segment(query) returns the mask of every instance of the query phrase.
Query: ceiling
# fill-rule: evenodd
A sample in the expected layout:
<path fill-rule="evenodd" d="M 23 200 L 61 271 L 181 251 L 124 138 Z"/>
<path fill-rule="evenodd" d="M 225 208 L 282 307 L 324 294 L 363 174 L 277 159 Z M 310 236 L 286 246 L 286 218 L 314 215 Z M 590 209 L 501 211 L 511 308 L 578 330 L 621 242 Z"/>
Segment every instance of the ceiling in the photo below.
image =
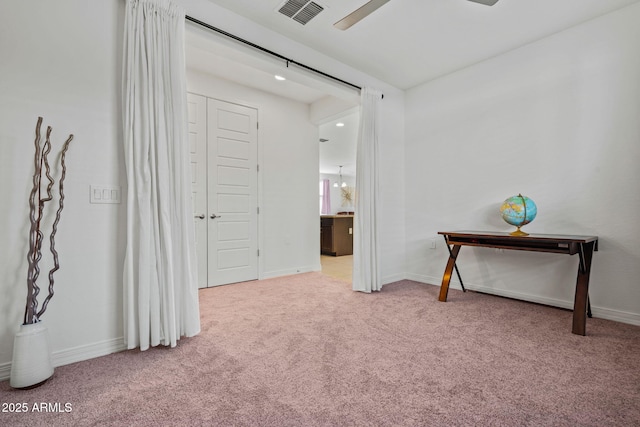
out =
<path fill-rule="evenodd" d="M 313 0 L 325 9 L 304 26 L 277 12 L 285 0 L 210 0 L 210 1 L 377 78 L 400 89 L 407 89 L 542 38 L 625 6 L 635 3 L 640 0 L 500 0 L 492 7 L 464 0 L 391 0 L 363 20 L 344 31 L 334 28 L 333 24 L 364 4 L 368 0 Z"/>
<path fill-rule="evenodd" d="M 325 9 L 304 26 L 277 12 L 286 0 L 208 0 L 214 3 L 376 78 L 400 89 L 407 89 L 519 47 L 599 16 L 634 3 L 640 0 L 500 0 L 492 7 L 464 0 L 392 0 L 344 32 L 335 28 L 333 24 L 364 4 L 368 0 L 313 0 Z M 195 25 L 189 25 L 187 33 L 187 62 L 188 66 L 246 86 L 255 88 L 308 104 L 329 96 L 345 99 L 345 88 L 330 84 L 306 72 L 295 71 L 295 67 L 283 70 L 282 62 L 265 55 L 255 55 L 255 51 Z M 347 114 L 319 126 L 320 138 L 330 140 L 320 144 L 320 173 L 336 173 L 342 164 L 344 175 L 355 175 L 355 145 L 358 115 L 351 110 Z M 273 74 L 284 74 L 288 79 L 283 82 L 276 82 Z M 334 127 L 338 119 L 346 124 L 342 129 Z M 261 40 L 248 40 L 259 44 Z"/>
<path fill-rule="evenodd" d="M 359 125 L 359 114 L 357 110 L 349 113 L 337 119 L 332 120 L 319 126 L 319 134 L 321 141 L 319 146 L 320 166 L 319 172 L 322 174 L 338 174 L 342 165 L 342 175 L 349 176 L 355 176 L 356 172 L 356 144 Z M 335 125 L 340 122 L 345 126 L 339 127 Z"/>
<path fill-rule="evenodd" d="M 310 104 L 327 96 L 327 88 L 322 86 L 310 76 L 305 76 L 298 73 L 294 76 L 290 75 L 280 62 L 272 60 L 266 55 L 255 55 L 255 51 L 239 43 L 232 43 L 220 36 L 194 24 L 188 27 L 186 33 L 186 47 L 185 52 L 187 67 L 202 72 L 214 75 L 241 85 L 255 88 L 303 103 Z M 291 77 L 284 81 L 277 81 L 273 78 L 276 74 Z"/>
<path fill-rule="evenodd" d="M 357 111 L 358 97 L 357 92 L 332 84 L 309 73 L 294 69 L 285 69 L 280 61 L 273 60 L 266 55 L 256 55 L 254 50 L 235 42 L 230 41 L 196 25 L 189 25 L 186 32 L 186 62 L 189 69 L 209 74 L 239 84 L 303 103 L 309 104 L 327 97 L 335 97 L 342 100 L 340 110 L 345 113 L 332 115 L 318 124 L 319 138 L 328 140 L 319 143 L 319 174 L 338 174 L 339 166 L 343 166 L 342 173 L 346 176 L 355 176 L 357 134 L 359 122 L 359 115 Z M 286 80 L 278 81 L 274 78 L 276 74 L 286 76 Z M 342 127 L 335 126 L 339 122 L 344 123 Z"/>

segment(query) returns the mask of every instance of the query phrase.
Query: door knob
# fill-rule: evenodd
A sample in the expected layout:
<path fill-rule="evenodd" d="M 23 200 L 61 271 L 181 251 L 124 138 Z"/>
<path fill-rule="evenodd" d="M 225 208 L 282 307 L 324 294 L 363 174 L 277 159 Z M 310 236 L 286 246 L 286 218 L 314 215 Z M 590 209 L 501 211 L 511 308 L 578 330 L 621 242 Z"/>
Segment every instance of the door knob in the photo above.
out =
<path fill-rule="evenodd" d="M 199 214 L 201 215 L 194 215 L 194 218 L 204 219 L 205 217 L 205 215 L 203 214 Z"/>
<path fill-rule="evenodd" d="M 211 214 L 210 218 L 213 219 L 222 217 L 220 216 L 215 214 Z"/>

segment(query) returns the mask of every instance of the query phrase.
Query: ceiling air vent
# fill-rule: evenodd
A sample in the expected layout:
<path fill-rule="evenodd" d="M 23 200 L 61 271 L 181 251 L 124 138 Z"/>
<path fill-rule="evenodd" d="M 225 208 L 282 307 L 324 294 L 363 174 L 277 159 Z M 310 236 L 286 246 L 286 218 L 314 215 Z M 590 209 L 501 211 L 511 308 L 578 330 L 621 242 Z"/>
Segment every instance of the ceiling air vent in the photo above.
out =
<path fill-rule="evenodd" d="M 282 5 L 278 11 L 284 15 L 304 25 L 325 9 L 315 2 L 306 0 L 288 0 Z"/>

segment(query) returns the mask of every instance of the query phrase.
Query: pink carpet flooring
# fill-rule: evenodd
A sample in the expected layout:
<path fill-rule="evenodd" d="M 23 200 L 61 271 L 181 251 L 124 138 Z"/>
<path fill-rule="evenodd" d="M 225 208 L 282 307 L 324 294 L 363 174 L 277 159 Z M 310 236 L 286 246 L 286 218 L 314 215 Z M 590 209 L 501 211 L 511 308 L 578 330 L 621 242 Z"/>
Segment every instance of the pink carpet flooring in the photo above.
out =
<path fill-rule="evenodd" d="M 33 390 L 12 390 L 7 381 L 0 383 L 0 403 L 27 403 L 28 413 L 0 412 L 0 426 L 454 426 L 640 426 L 640 327 L 599 319 L 588 319 L 586 337 L 571 334 L 571 311 L 486 295 L 450 290 L 448 303 L 437 302 L 438 287 L 404 281 L 384 286 L 383 291 L 372 295 L 352 292 L 348 283 L 314 273 L 226 286 L 200 291 L 202 334 L 180 341 L 176 348 L 155 348 L 145 352 L 128 351 L 57 368 L 51 380 Z M 32 407 L 43 402 L 56 412 L 35 412 Z"/>

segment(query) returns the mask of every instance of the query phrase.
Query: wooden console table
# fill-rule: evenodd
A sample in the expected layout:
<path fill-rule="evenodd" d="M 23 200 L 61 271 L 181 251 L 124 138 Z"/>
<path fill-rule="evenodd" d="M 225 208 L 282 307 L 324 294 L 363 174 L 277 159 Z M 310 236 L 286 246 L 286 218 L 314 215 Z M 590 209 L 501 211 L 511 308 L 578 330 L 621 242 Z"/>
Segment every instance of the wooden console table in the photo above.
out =
<path fill-rule="evenodd" d="M 579 257 L 579 262 L 574 303 L 572 333 L 580 335 L 586 335 L 586 316 L 591 317 L 588 289 L 593 252 L 598 250 L 598 236 L 579 236 L 532 234 L 525 236 L 512 236 L 506 232 L 455 231 L 457 232 L 438 232 L 438 234 L 443 235 L 450 254 L 443 277 L 439 295 L 439 301 L 446 302 L 452 272 L 455 268 L 463 290 L 465 289 L 456 264 L 456 260 L 462 246 L 472 246 L 505 249 L 555 253 L 573 255 L 577 253 Z"/>

